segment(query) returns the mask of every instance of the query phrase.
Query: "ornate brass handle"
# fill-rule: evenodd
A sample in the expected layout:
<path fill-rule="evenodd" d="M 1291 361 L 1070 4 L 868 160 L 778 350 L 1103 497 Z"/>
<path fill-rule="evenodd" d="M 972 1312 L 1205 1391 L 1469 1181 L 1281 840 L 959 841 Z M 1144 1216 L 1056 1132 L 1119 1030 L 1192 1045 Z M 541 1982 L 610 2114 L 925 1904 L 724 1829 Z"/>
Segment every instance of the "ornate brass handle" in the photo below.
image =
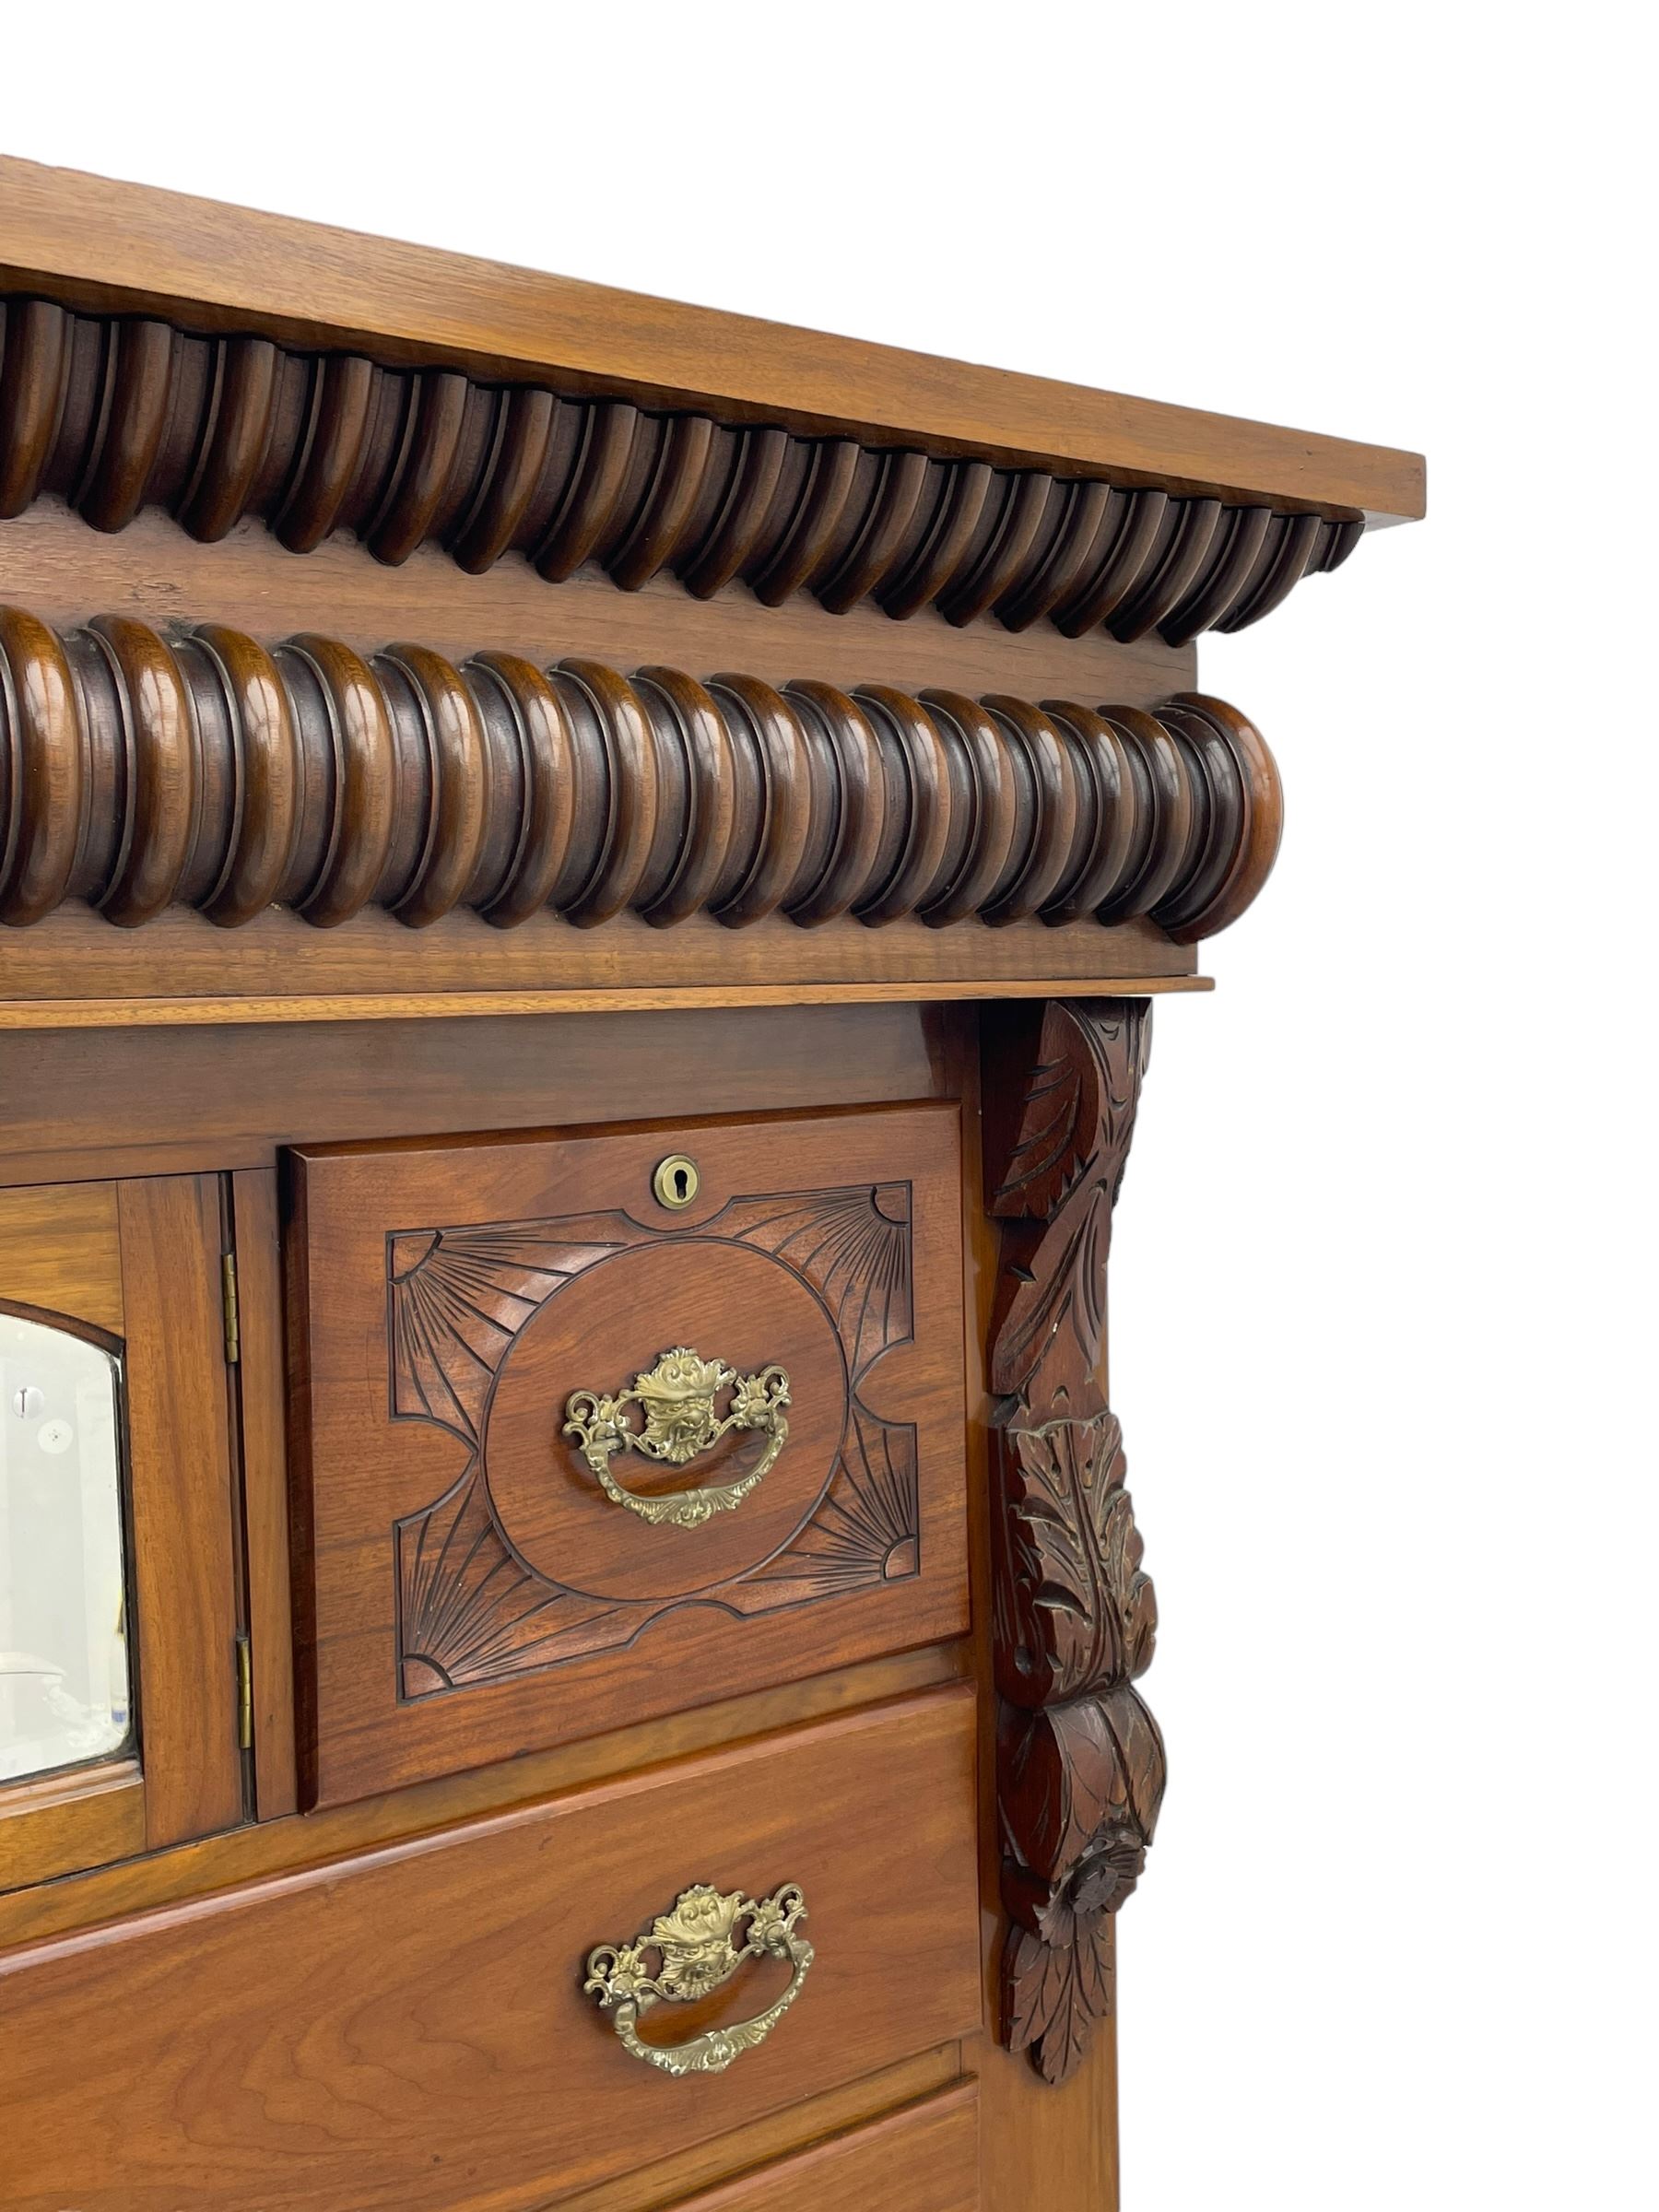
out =
<path fill-rule="evenodd" d="M 614 1395 L 581 1389 L 568 1398 L 564 1432 L 573 1437 L 607 1498 L 654 1525 L 700 1526 L 717 1512 L 735 1510 L 759 1484 L 776 1462 L 788 1438 L 789 1376 L 779 1365 L 742 1377 L 720 1360 L 707 1360 L 684 1346 L 660 1355 L 656 1366 Z M 609 1464 L 615 1453 L 630 1451 L 675 1465 L 683 1465 L 727 1434 L 739 1429 L 764 1431 L 770 1440 L 759 1462 L 735 1481 L 653 1498 L 636 1495 L 618 1482 Z M 723 1419 L 714 1415 L 715 1396 L 730 1384 L 730 1408 Z M 623 1415 L 630 1404 L 641 1407 L 644 1428 L 631 1427 Z"/>
<path fill-rule="evenodd" d="M 797 1928 L 807 1912 L 799 1887 L 787 1885 L 759 1903 L 739 1893 L 724 1894 L 706 1885 L 682 1892 L 674 1908 L 627 1944 L 598 1946 L 590 1956 L 584 1991 L 612 2014 L 617 2036 L 635 2057 L 673 2076 L 723 2073 L 741 2053 L 760 2044 L 796 2000 L 816 1954 Z M 769 1957 L 792 1961 L 794 1971 L 790 1987 L 763 2014 L 730 2028 L 712 2030 L 679 2046 L 647 2043 L 637 2034 L 639 2018 L 660 1999 L 684 2003 L 701 1999 L 724 1985 L 745 1961 Z M 658 1957 L 655 1973 L 646 1971 L 647 1953 Z M 743 1942 L 735 1940 L 736 1928 L 747 1923 Z"/>

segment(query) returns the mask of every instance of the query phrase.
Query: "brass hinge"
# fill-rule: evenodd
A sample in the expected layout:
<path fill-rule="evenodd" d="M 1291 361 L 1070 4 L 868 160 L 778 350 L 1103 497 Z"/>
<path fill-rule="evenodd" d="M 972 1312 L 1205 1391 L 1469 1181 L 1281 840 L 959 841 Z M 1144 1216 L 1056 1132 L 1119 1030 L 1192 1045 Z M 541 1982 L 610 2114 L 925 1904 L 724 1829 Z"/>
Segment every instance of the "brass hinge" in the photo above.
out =
<path fill-rule="evenodd" d="M 225 1253 L 221 1259 L 222 1294 L 225 1357 L 228 1365 L 236 1365 L 240 1359 L 240 1330 L 237 1265 L 234 1253 Z"/>
<path fill-rule="evenodd" d="M 238 1738 L 239 1748 L 246 1752 L 253 1747 L 253 1679 L 250 1639 L 243 1633 L 235 1639 L 237 1678 Z"/>

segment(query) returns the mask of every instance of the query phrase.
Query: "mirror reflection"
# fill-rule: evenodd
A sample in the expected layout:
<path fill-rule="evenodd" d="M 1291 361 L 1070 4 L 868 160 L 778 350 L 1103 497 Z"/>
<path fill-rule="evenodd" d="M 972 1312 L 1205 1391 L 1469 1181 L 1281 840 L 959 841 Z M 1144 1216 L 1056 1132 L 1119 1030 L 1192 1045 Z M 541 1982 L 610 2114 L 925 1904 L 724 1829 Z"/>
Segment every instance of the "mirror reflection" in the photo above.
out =
<path fill-rule="evenodd" d="M 114 1356 L 69 1330 L 0 1312 L 0 1783 L 118 1753 L 131 1737 L 119 1449 L 119 1365 Z"/>

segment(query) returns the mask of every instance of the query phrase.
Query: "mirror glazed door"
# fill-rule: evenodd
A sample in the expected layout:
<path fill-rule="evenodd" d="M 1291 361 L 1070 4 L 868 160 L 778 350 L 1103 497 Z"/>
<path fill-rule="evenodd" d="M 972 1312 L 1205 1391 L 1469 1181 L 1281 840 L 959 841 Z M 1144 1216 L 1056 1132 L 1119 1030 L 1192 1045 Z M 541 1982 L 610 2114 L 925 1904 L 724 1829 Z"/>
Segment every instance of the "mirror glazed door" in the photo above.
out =
<path fill-rule="evenodd" d="M 112 1757 L 128 1750 L 132 1738 L 124 1500 L 121 1467 L 121 1368 L 117 1352 L 71 1326 L 0 1311 L 0 1784 Z"/>
<path fill-rule="evenodd" d="M 235 1669 L 238 1630 L 231 1408 L 222 1300 L 223 1208 L 218 1178 L 188 1176 L 0 1189 L 0 1893 L 139 1854 L 239 1822 L 244 1803 Z"/>

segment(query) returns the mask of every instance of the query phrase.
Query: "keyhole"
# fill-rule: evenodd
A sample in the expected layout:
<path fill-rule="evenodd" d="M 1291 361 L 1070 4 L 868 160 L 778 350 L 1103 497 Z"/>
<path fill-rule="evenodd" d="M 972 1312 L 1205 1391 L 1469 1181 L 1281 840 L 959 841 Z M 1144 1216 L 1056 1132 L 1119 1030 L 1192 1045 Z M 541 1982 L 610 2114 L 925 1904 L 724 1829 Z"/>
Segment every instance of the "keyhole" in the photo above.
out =
<path fill-rule="evenodd" d="M 687 1156 L 672 1155 L 661 1161 L 653 1172 L 653 1187 L 659 1203 L 668 1209 L 681 1209 L 690 1205 L 697 1196 L 700 1186 L 700 1174 L 695 1162 Z"/>

